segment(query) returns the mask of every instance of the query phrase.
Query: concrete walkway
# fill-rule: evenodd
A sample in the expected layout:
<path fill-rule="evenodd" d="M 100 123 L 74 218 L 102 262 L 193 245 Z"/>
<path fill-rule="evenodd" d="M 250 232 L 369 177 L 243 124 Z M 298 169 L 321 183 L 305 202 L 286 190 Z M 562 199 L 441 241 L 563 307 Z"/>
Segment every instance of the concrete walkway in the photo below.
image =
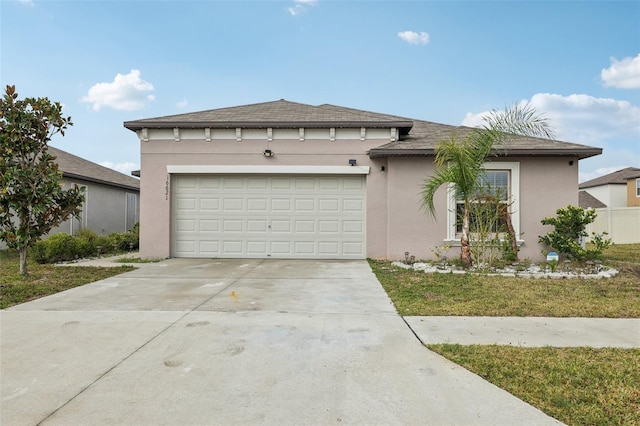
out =
<path fill-rule="evenodd" d="M 467 425 L 542 425 L 559 423 L 540 411 L 455 364 L 427 350 L 408 329 L 365 261 L 202 260 L 172 259 L 1 311 L 0 369 L 1 379 L 0 423 L 4 425 L 64 425 L 73 424 L 118 425 L 302 424 Z"/>
<path fill-rule="evenodd" d="M 422 342 L 426 344 L 453 343 L 466 345 L 475 344 L 486 345 L 490 344 L 532 347 L 552 346 L 557 347 L 596 347 L 640 348 L 640 319 L 580 318 L 511 317 L 430 317 L 415 316 L 403 318 Z"/>

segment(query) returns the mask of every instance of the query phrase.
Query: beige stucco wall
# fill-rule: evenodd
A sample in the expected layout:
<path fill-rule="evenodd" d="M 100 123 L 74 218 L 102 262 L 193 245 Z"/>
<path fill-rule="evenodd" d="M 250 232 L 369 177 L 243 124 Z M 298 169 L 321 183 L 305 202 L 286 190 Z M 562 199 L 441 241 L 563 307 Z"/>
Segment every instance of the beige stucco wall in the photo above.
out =
<path fill-rule="evenodd" d="M 348 166 L 348 159 L 356 159 L 358 166 L 371 166 L 370 172 L 367 176 L 367 257 L 401 259 L 406 251 L 420 259 L 433 258 L 433 248 L 444 244 L 447 237 L 447 195 L 444 187 L 439 190 L 436 201 L 437 214 L 435 220 L 421 208 L 420 195 L 422 182 L 434 171 L 433 157 L 398 157 L 371 160 L 366 151 L 390 141 L 379 138 L 362 141 L 357 138 L 330 140 L 322 135 L 302 141 L 290 138 L 274 139 L 269 143 L 256 132 L 255 139 L 214 139 L 210 141 L 194 138 L 186 140 L 160 139 L 141 141 L 141 253 L 143 257 L 163 258 L 171 256 L 170 247 L 171 176 L 167 172 L 167 165 L 309 165 Z M 540 260 L 542 247 L 537 243 L 538 236 L 549 231 L 539 223 L 543 217 L 554 215 L 557 208 L 578 203 L 578 167 L 576 158 L 509 158 L 508 162 L 520 162 L 520 225 L 523 242 L 520 257 Z M 270 158 L 264 157 L 262 151 L 267 148 L 274 150 L 275 156 Z M 452 248 L 447 255 L 456 257 L 458 248 Z"/>
<path fill-rule="evenodd" d="M 349 159 L 355 159 L 358 166 L 371 166 L 367 179 L 367 246 L 369 252 L 371 247 L 383 247 L 386 233 L 375 231 L 385 228 L 385 212 L 379 210 L 385 208 L 386 171 L 381 171 L 381 167 L 386 164 L 386 160 L 372 161 L 365 152 L 388 141 L 379 139 L 371 140 L 350 139 L 331 141 L 327 139 L 306 139 L 302 141 L 295 139 L 273 140 L 268 145 L 265 139 L 245 139 L 239 142 L 235 140 L 214 140 L 210 142 L 203 140 L 151 140 L 147 142 L 141 142 L 141 195 L 141 243 L 140 247 L 141 255 L 145 257 L 162 258 L 170 256 L 170 204 L 171 178 L 167 171 L 167 165 L 248 165 L 269 166 L 298 165 L 349 166 Z M 276 153 L 273 157 L 266 158 L 262 153 L 267 147 Z"/>
<path fill-rule="evenodd" d="M 637 181 L 640 179 L 629 179 L 626 186 L 627 192 L 627 207 L 636 207 L 640 206 L 640 196 L 637 195 Z"/>

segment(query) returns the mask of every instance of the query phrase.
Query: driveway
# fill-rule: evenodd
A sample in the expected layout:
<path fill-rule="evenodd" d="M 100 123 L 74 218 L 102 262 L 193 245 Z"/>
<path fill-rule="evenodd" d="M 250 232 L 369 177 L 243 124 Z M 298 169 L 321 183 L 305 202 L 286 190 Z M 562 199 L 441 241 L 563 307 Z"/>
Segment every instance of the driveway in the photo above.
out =
<path fill-rule="evenodd" d="M 558 424 L 554 420 L 500 389 L 424 348 L 399 316 L 365 261 L 210 260 L 174 259 L 1 311 L 1 425 L 53 425 L 84 424 L 102 425 L 327 424 Z"/>

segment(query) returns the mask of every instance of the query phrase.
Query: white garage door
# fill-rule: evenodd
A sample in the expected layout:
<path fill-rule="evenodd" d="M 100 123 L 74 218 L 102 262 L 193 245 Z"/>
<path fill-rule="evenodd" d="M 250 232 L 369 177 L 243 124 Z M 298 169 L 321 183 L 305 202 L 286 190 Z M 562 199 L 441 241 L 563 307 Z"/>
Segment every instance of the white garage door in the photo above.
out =
<path fill-rule="evenodd" d="M 365 242 L 365 177 L 361 175 L 347 176 L 235 175 L 172 175 L 172 253 L 174 257 L 267 258 L 363 259 L 366 255 Z"/>

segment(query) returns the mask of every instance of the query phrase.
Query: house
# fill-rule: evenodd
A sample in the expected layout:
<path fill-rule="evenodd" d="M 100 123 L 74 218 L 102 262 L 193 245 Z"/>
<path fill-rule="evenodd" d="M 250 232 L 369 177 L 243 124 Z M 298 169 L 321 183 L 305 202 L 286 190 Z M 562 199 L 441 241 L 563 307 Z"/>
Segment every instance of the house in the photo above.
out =
<path fill-rule="evenodd" d="M 584 209 L 606 208 L 607 206 L 599 200 L 586 191 L 581 189 L 578 194 L 578 206 Z"/>
<path fill-rule="evenodd" d="M 616 171 L 582 183 L 579 185 L 579 189 L 585 191 L 608 207 L 612 208 L 640 206 L 640 168 L 630 167 Z"/>
<path fill-rule="evenodd" d="M 455 132 L 463 134 L 471 129 L 325 104 L 316 106 L 280 100 L 263 103 L 124 122 L 124 126 L 137 134 L 141 148 L 141 255 L 145 257 L 316 258 L 351 259 L 377 258 L 400 259 L 408 252 L 419 258 L 431 258 L 435 247 L 459 244 L 455 197 L 445 188 L 440 188 L 436 201 L 437 217 L 432 219 L 421 206 L 421 185 L 434 171 L 435 144 Z M 486 166 L 510 196 L 513 225 L 520 240 L 521 257 L 535 259 L 541 256 L 537 237 L 549 231 L 539 220 L 555 214 L 556 209 L 578 202 L 578 161 L 602 153 L 600 148 L 537 138 L 515 137 Z"/>
<path fill-rule="evenodd" d="M 73 234 L 84 227 L 100 234 L 108 234 L 116 232 L 125 232 L 131 229 L 139 220 L 139 205 L 140 181 L 135 178 L 97 164 L 49 145 L 48 149 L 51 154 L 56 157 L 55 161 L 62 172 L 64 186 L 68 188 L 75 184 L 84 188 L 85 199 L 80 218 L 72 218 L 54 229 L 51 233 L 63 232 Z"/>
<path fill-rule="evenodd" d="M 594 222 L 588 225 L 586 230 L 589 234 L 594 233 L 600 234 L 606 232 L 608 237 L 616 244 L 629 244 L 640 243 L 640 168 L 629 167 L 579 184 L 579 188 L 596 200 L 602 205 L 586 205 L 581 207 L 591 207 L 595 209 L 596 215 Z"/>

